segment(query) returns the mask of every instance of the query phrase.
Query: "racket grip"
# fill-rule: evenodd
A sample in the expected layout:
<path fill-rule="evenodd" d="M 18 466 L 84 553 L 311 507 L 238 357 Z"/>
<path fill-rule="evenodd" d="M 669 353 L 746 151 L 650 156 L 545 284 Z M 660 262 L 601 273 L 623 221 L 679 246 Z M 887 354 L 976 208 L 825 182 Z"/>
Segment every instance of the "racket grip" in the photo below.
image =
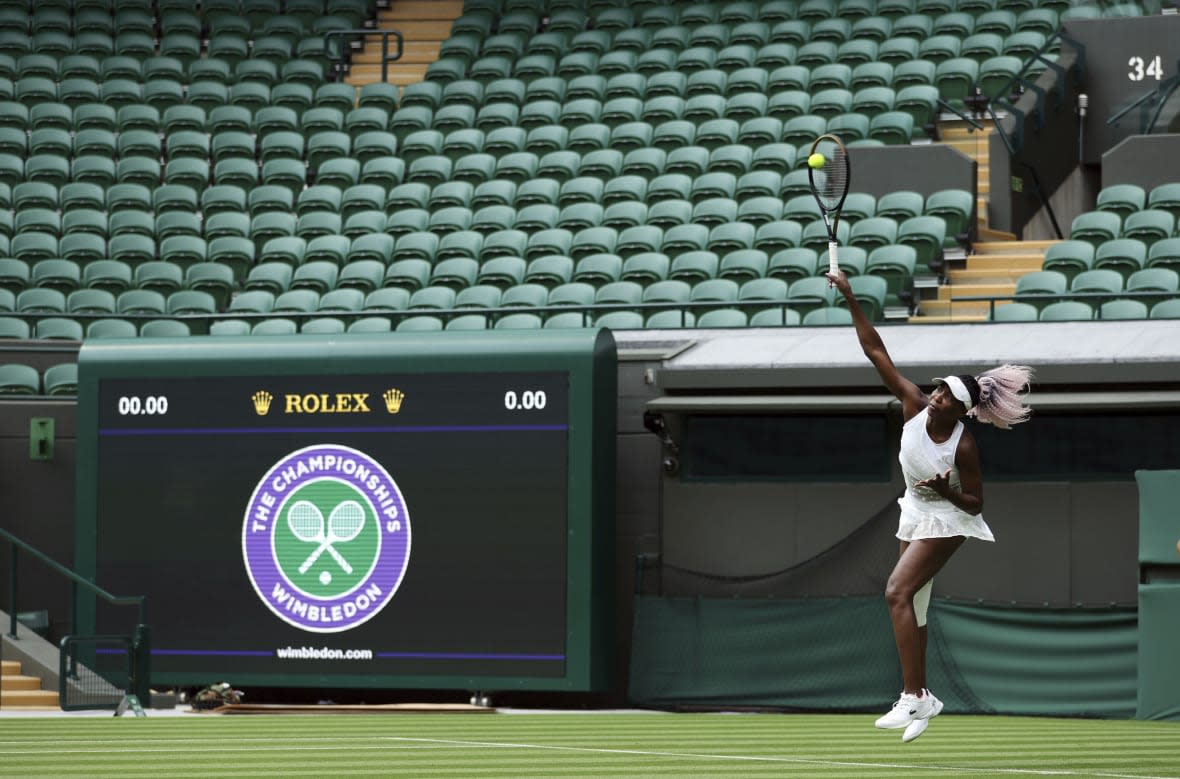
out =
<path fill-rule="evenodd" d="M 834 241 L 830 241 L 828 245 L 829 263 L 829 274 L 833 276 L 837 274 L 839 269 L 838 256 L 838 244 Z"/>

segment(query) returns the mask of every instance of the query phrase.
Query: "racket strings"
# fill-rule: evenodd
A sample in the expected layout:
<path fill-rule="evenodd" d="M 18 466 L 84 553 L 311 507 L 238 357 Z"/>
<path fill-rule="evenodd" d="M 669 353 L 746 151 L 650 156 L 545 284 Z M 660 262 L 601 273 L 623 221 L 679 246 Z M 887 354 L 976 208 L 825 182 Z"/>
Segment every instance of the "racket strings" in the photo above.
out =
<path fill-rule="evenodd" d="M 329 534 L 335 542 L 344 542 L 353 540 L 358 536 L 364 524 L 365 516 L 363 508 L 355 501 L 345 501 L 336 506 L 331 513 L 328 520 Z"/>
<path fill-rule="evenodd" d="M 302 541 L 308 542 L 319 539 L 324 531 L 324 518 L 319 509 L 311 502 L 301 500 L 292 506 L 288 514 L 288 525 L 294 535 Z"/>
<path fill-rule="evenodd" d="M 847 189 L 848 183 L 848 166 L 843 147 L 834 147 L 824 167 L 824 180 L 821 195 L 830 202 L 829 208 L 835 207 L 843 197 Z"/>

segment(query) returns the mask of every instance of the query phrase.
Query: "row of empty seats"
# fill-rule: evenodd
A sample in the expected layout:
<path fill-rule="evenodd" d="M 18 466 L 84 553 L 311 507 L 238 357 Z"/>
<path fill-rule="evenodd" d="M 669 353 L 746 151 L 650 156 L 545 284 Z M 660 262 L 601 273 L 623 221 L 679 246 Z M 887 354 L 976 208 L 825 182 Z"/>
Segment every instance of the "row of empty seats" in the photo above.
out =
<path fill-rule="evenodd" d="M 62 363 L 49 367 L 42 371 L 25 364 L 7 362 L 0 365 L 0 396 L 72 396 L 77 394 L 77 364 L 72 362 Z"/>
<path fill-rule="evenodd" d="M 1180 319 L 1180 297 L 1154 301 L 1133 299 L 1116 299 L 1099 303 L 1083 300 L 1059 300 L 1041 307 L 1022 301 L 1014 301 L 1001 304 L 997 302 L 991 317 L 992 321 L 1005 322 L 1119 320 Z"/>

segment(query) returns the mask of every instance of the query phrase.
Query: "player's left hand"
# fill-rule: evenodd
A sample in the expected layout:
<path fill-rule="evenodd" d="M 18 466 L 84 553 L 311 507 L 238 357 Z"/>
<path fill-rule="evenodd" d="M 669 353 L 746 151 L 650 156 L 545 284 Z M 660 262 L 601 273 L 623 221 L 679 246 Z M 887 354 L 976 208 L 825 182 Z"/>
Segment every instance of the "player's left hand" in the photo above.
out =
<path fill-rule="evenodd" d="M 951 469 L 947 469 L 946 471 L 929 478 L 921 480 L 915 483 L 915 487 L 927 487 L 943 497 L 947 497 L 950 491 L 950 479 Z"/>

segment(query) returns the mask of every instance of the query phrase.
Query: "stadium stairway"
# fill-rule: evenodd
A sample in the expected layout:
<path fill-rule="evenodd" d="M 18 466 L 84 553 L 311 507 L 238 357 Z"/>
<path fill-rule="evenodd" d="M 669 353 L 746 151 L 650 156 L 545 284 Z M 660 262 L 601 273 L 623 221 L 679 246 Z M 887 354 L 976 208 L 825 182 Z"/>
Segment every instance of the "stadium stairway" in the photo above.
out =
<path fill-rule="evenodd" d="M 41 689 L 41 678 L 22 674 L 22 667 L 19 661 L 4 660 L 0 662 L 0 709 L 59 707 L 59 696 L 57 692 Z"/>
<path fill-rule="evenodd" d="M 401 87 L 423 80 L 428 66 L 438 58 L 442 41 L 449 37 L 452 23 L 463 12 L 463 0 L 392 0 L 388 7 L 378 11 L 377 29 L 398 30 L 404 37 L 404 49 L 402 59 L 389 65 L 388 82 Z M 346 82 L 358 87 L 381 80 L 381 40 L 373 37 L 366 40 L 364 50 L 354 56 Z"/>
<path fill-rule="evenodd" d="M 917 324 L 936 324 L 988 320 L 990 309 L 990 301 L 952 302 L 952 298 L 1011 295 L 1015 292 L 1016 280 L 1025 273 L 1040 270 L 1045 251 L 1056 241 L 1020 241 L 1012 234 L 990 228 L 987 221 L 990 180 L 989 157 L 989 137 L 995 129 L 986 123 L 983 130 L 973 130 L 964 122 L 958 120 L 939 123 L 940 143 L 956 148 L 977 162 L 977 216 L 978 237 L 969 254 L 962 258 L 948 257 L 948 268 L 945 281 L 936 288 L 925 290 L 921 301 L 919 313 L 908 321 Z"/>

